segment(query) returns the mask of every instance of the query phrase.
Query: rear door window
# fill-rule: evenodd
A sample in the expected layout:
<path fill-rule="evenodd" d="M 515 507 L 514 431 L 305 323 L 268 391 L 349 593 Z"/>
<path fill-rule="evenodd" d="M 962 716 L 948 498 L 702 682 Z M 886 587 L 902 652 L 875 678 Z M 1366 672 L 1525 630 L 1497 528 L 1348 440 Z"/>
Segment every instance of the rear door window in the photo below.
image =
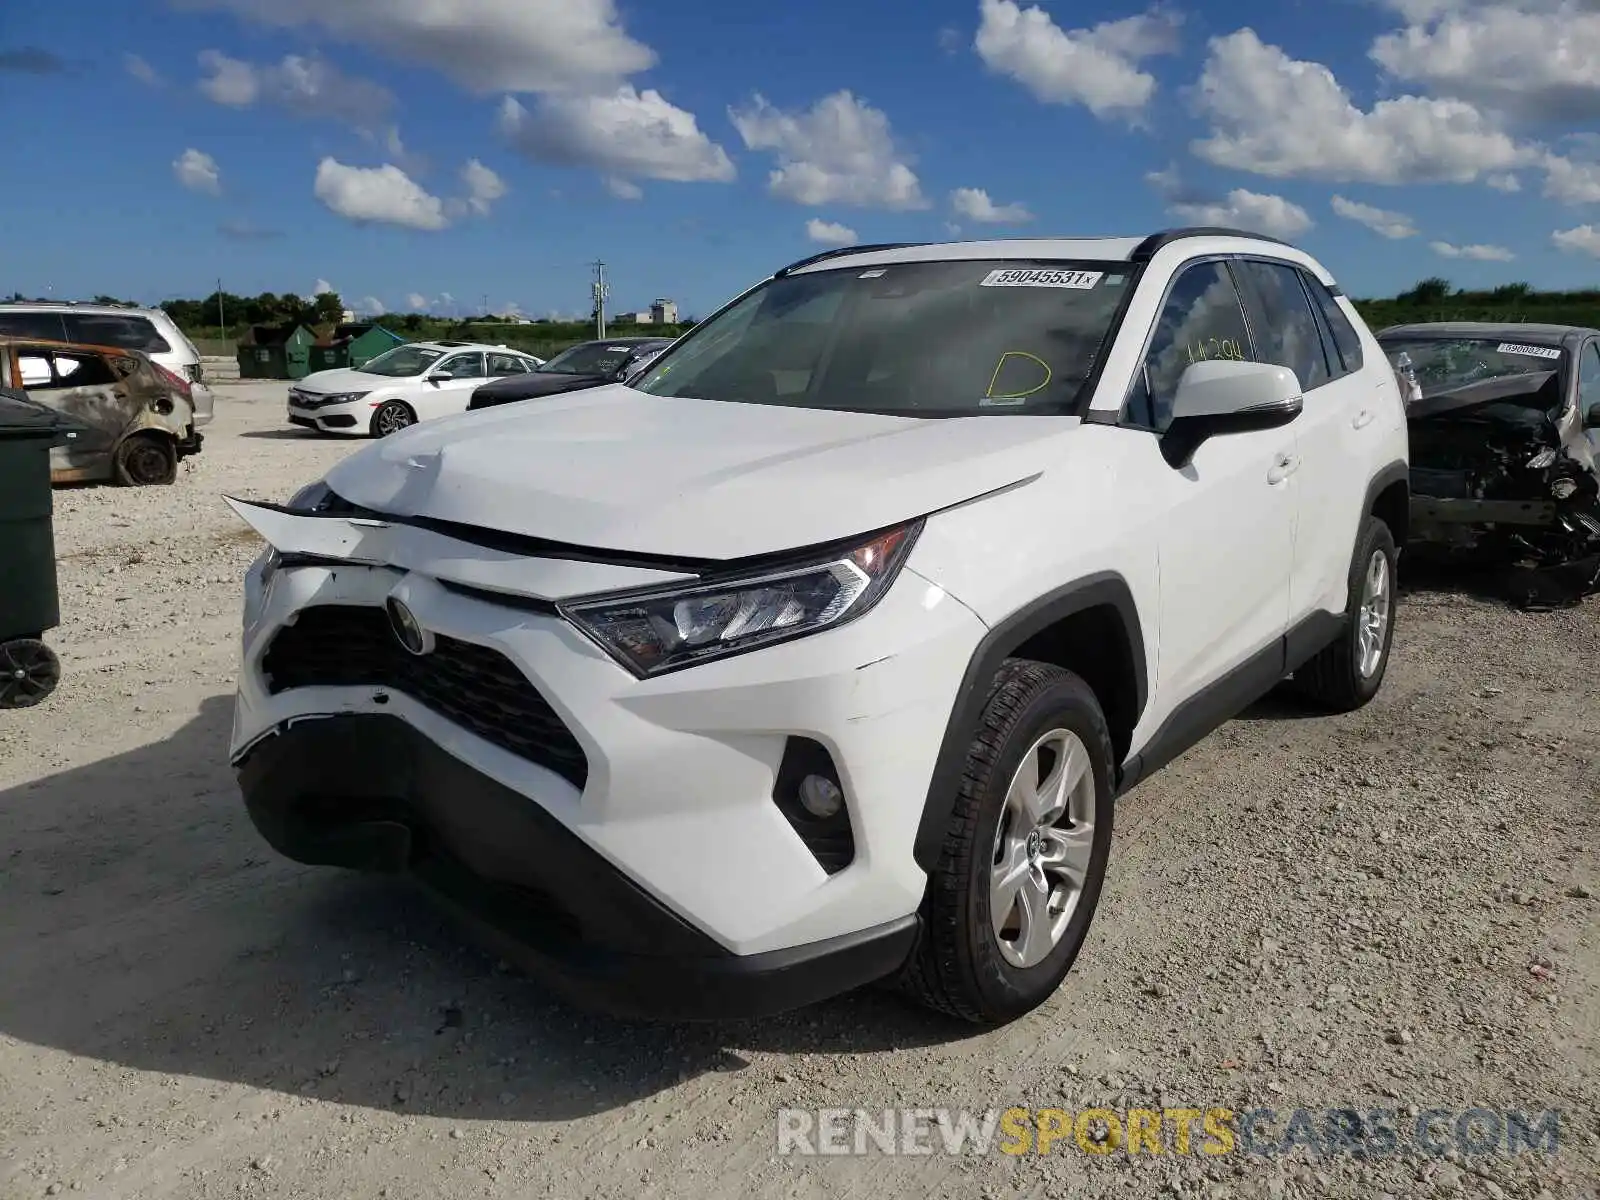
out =
<path fill-rule="evenodd" d="M 1239 260 L 1233 266 L 1241 281 L 1246 312 L 1249 317 L 1258 358 L 1266 362 L 1292 369 L 1303 390 L 1309 391 L 1329 381 L 1331 377 L 1320 327 L 1300 280 L 1300 272 L 1290 265 L 1256 260 Z"/>
<path fill-rule="evenodd" d="M 489 375 L 493 377 L 504 377 L 526 373 L 528 369 L 526 361 L 519 356 L 503 354 L 491 354 L 488 359 Z"/>
<path fill-rule="evenodd" d="M 43 348 L 29 348 L 21 351 L 17 357 L 26 390 L 57 390 L 114 385 L 121 378 L 103 356 L 93 354 L 50 350 Z"/>
<path fill-rule="evenodd" d="M 1351 373 L 1361 370 L 1364 360 L 1361 341 L 1355 329 L 1331 292 L 1321 281 L 1302 272 L 1303 283 L 1313 302 L 1320 310 L 1332 334 L 1340 362 L 1329 364 L 1336 368 L 1335 374 Z"/>
<path fill-rule="evenodd" d="M 147 318 L 130 315 L 75 313 L 65 315 L 68 341 L 138 350 L 153 354 L 170 352 L 172 347 Z"/>

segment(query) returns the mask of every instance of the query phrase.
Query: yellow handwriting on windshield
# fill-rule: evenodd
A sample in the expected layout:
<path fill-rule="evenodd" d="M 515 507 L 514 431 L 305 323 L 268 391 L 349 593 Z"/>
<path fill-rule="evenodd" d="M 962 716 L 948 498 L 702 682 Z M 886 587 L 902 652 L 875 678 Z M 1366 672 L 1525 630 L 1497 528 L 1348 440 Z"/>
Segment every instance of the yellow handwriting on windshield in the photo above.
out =
<path fill-rule="evenodd" d="M 1038 392 L 1050 384 L 1052 376 L 1051 368 L 1044 360 L 1028 352 L 1012 350 L 1004 352 L 997 362 L 989 385 L 985 395 L 985 399 L 1021 399 Z M 1014 391 L 998 393 L 994 391 L 1007 360 L 1015 357 L 1030 360 L 1043 371 L 1043 378 L 1034 386 L 1021 391 Z"/>

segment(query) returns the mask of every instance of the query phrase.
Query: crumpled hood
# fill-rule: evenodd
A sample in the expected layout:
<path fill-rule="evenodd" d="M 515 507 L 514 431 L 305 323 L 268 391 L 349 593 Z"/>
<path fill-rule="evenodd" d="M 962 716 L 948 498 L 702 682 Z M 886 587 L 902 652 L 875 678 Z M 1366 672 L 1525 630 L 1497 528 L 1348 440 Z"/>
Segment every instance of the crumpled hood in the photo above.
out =
<path fill-rule="evenodd" d="M 1538 412 L 1554 406 L 1559 397 L 1552 393 L 1545 404 L 1537 402 L 1542 398 L 1541 389 L 1547 391 L 1556 374 L 1553 369 L 1479 380 L 1441 388 L 1425 390 L 1421 398 L 1411 403 L 1406 411 L 1409 420 L 1419 420 L 1446 414 L 1460 414 L 1479 407 L 1515 400 Z"/>
<path fill-rule="evenodd" d="M 332 490 L 356 505 L 396 516 L 432 518 L 603 550 L 693 558 L 727 559 L 804 547 L 893 525 L 1031 477 L 1061 456 L 1057 438 L 1078 426 L 1077 418 L 1008 416 L 923 419 L 648 396 L 618 384 L 532 403 L 493 408 L 420 424 L 370 445 L 337 465 L 326 479 Z"/>

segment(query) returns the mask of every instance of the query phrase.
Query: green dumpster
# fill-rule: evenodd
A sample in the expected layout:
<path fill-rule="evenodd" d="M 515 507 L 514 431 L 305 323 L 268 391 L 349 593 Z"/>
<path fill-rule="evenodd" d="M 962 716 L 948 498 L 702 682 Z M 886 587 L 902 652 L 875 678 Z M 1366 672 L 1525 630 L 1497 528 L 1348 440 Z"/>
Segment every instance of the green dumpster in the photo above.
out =
<path fill-rule="evenodd" d="M 29 707 L 42 701 L 55 689 L 60 673 L 57 657 L 42 640 L 43 633 L 60 623 L 52 519 L 53 501 L 50 472 L 50 450 L 79 431 L 56 412 L 12 390 L 0 389 L 0 708 Z"/>

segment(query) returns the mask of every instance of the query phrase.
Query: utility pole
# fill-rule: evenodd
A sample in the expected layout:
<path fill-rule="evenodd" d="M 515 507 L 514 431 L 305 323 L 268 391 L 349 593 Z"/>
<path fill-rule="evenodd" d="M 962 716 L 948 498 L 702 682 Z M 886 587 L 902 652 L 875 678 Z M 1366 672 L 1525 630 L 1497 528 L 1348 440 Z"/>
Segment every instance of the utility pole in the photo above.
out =
<path fill-rule="evenodd" d="M 597 259 L 592 265 L 595 271 L 595 279 L 592 287 L 595 309 L 597 339 L 603 340 L 605 336 L 605 302 L 609 295 L 609 288 L 605 280 L 605 263 Z"/>
<path fill-rule="evenodd" d="M 225 313 L 221 278 L 217 278 L 217 292 L 219 315 L 219 337 L 226 338 L 226 330 Z"/>

